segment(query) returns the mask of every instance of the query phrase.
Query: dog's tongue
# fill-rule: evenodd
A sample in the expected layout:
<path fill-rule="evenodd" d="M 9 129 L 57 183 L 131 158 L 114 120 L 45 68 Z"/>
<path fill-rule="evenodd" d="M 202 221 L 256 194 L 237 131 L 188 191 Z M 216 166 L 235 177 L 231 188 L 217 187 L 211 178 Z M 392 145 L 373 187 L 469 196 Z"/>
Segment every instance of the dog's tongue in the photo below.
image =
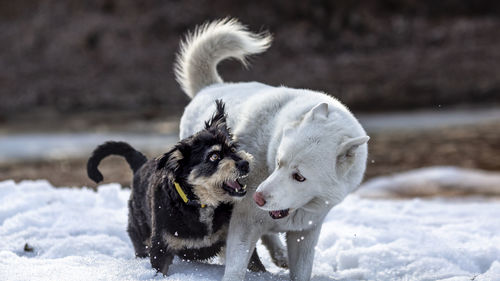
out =
<path fill-rule="evenodd" d="M 236 190 L 240 189 L 243 187 L 236 181 L 228 181 L 227 180 L 226 185 Z"/>
<path fill-rule="evenodd" d="M 269 211 L 270 216 L 274 219 L 280 219 L 285 217 L 288 216 L 289 212 L 289 209 L 284 209 L 286 210 Z"/>
<path fill-rule="evenodd" d="M 272 216 L 276 218 L 280 218 L 281 216 L 281 211 L 272 211 L 270 212 Z"/>

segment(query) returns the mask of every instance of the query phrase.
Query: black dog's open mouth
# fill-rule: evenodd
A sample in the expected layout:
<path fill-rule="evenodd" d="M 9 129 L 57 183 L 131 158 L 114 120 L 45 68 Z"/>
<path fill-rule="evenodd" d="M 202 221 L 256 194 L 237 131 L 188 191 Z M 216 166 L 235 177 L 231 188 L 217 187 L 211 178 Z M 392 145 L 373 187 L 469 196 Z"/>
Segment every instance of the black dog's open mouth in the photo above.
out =
<path fill-rule="evenodd" d="M 289 215 L 289 210 L 291 209 L 285 209 L 283 210 L 269 211 L 269 215 L 274 219 L 280 219 L 285 217 Z"/>
<path fill-rule="evenodd" d="M 246 189 L 246 185 L 242 186 L 240 182 L 239 182 L 237 178 L 236 180 L 228 181 L 225 182 L 223 186 L 223 188 L 230 196 L 239 197 L 245 196 L 247 191 Z"/>

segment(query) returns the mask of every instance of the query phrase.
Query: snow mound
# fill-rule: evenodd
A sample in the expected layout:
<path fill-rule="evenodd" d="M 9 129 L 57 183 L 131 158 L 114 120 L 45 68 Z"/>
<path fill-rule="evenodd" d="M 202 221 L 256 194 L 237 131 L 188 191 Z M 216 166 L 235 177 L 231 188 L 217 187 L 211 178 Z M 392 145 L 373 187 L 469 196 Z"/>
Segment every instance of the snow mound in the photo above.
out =
<path fill-rule="evenodd" d="M 500 280 L 500 202 L 425 200 L 371 200 L 352 195 L 331 211 L 324 224 L 315 256 L 312 280 L 472 280 Z M 12 181 L 0 182 L 0 280 L 221 280 L 224 269 L 217 260 L 210 264 L 183 261 L 175 258 L 169 277 L 157 276 L 147 259 L 135 259 L 133 248 L 126 232 L 128 191 L 115 184 L 101 185 L 97 193 L 88 189 L 66 188 L 55 188 L 45 181 L 28 181 L 17 184 Z M 258 243 L 258 249 L 269 272 L 263 274 L 247 273 L 247 280 L 288 280 L 288 272 L 274 266 L 264 248 Z"/>
<path fill-rule="evenodd" d="M 383 176 L 372 179 L 362 184 L 356 193 L 363 197 L 372 198 L 406 197 L 429 196 L 455 196 L 472 195 L 495 196 L 500 196 L 500 173 L 496 172 L 490 172 L 473 169 L 468 169 L 450 166 L 436 166 L 417 169 L 388 176 Z"/>

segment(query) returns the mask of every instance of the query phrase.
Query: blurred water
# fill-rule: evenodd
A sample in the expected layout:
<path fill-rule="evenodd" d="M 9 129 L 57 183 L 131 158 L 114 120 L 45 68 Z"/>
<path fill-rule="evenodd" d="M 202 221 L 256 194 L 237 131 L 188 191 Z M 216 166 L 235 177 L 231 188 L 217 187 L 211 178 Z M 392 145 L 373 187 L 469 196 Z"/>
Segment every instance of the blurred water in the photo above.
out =
<path fill-rule="evenodd" d="M 135 148 L 146 153 L 155 153 L 165 151 L 179 139 L 176 133 L 166 134 L 158 134 L 104 133 L 97 133 L 83 132 L 81 133 L 30 133 L 7 135 L 0 136 L 0 162 L 29 160 L 46 159 L 58 159 L 67 158 L 88 157 L 89 153 L 98 145 L 110 140 L 119 141 L 126 141 Z"/>
<path fill-rule="evenodd" d="M 125 141 L 140 151 L 154 155 L 165 151 L 179 139 L 175 124 L 170 130 L 165 130 L 161 133 L 144 134 L 139 132 L 129 133 L 97 133 L 93 132 L 67 133 L 23 133 L 0 135 L 0 162 L 45 159 L 55 159 L 85 157 L 98 145 L 108 140 Z M 364 114 L 358 114 L 357 117 L 368 133 L 392 131 L 430 129 L 450 126 L 471 125 L 488 122 L 500 122 L 500 108 L 447 110 L 438 108 L 434 110 L 411 112 Z"/>
<path fill-rule="evenodd" d="M 435 110 L 425 110 L 410 112 L 381 113 L 369 114 L 359 114 L 356 116 L 367 132 L 377 132 L 389 130 L 413 130 L 430 129 L 450 126 L 471 125 L 482 123 L 500 121 L 500 108 L 496 107 L 488 108 L 464 109 L 444 109 L 438 106 Z"/>

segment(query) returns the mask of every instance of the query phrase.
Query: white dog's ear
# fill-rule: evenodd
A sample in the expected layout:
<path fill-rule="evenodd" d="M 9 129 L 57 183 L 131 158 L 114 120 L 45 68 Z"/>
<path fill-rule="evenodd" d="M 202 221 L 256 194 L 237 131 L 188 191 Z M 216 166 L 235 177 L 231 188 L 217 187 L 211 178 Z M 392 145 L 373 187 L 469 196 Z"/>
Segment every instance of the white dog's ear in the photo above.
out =
<path fill-rule="evenodd" d="M 360 136 L 362 137 L 351 138 L 345 141 L 339 145 L 337 156 L 337 173 L 341 175 L 345 175 L 345 174 L 349 169 L 354 159 L 356 149 L 360 146 L 366 143 L 370 138 L 367 136 Z"/>
<path fill-rule="evenodd" d="M 311 121 L 314 120 L 327 119 L 328 117 L 328 104 L 326 103 L 320 103 L 310 110 L 306 115 L 304 119 L 307 120 Z"/>
<path fill-rule="evenodd" d="M 368 136 L 362 136 L 360 137 L 352 138 L 347 140 L 340 145 L 338 151 L 338 157 L 343 157 L 341 156 L 349 157 L 353 156 L 356 149 L 358 147 L 367 142 L 371 138 Z"/>

